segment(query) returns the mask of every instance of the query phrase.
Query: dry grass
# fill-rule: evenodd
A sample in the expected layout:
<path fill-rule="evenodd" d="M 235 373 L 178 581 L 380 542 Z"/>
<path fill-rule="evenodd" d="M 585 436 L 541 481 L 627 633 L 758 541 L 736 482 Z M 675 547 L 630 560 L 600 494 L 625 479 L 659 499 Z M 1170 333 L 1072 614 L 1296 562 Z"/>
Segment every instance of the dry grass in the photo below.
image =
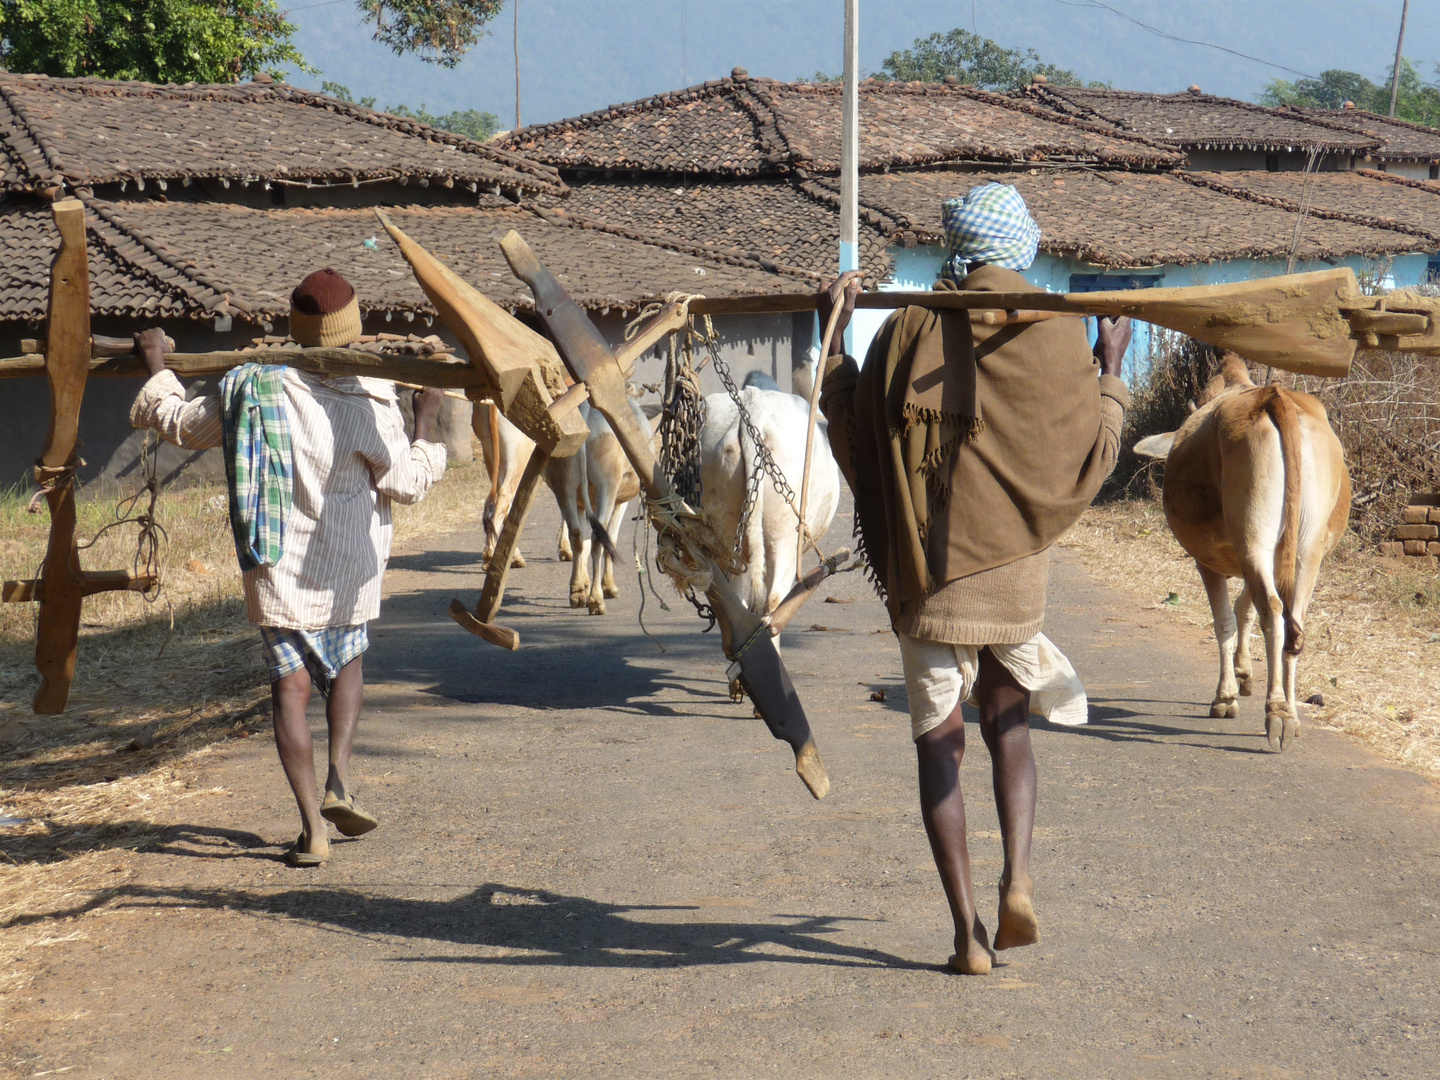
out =
<path fill-rule="evenodd" d="M 1324 566 L 1307 619 L 1306 644 L 1297 673 L 1297 695 L 1301 701 L 1319 694 L 1324 706 L 1302 707 L 1313 722 L 1350 735 L 1398 763 L 1440 783 L 1440 580 L 1432 573 L 1414 570 L 1399 560 L 1384 559 L 1365 551 L 1355 534 L 1349 532 Z M 1079 552 L 1098 578 L 1148 601 L 1177 623 L 1206 628 L 1212 626 L 1209 606 L 1195 566 L 1173 538 L 1156 501 L 1127 500 L 1093 506 L 1060 543 Z M 1264 667 L 1264 645 L 1256 638 L 1257 682 Z M 1258 725 L 1264 709 L 1257 703 L 1252 710 Z"/>
<path fill-rule="evenodd" d="M 19 822 L 0 825 L 0 947 L 0 992 L 26 975 L 20 956 L 80 930 L 74 918 L 101 905 L 132 873 L 134 851 L 154 844 L 183 801 L 224 792 L 195 785 L 200 757 L 224 740 L 249 737 L 266 727 L 271 703 L 256 630 L 246 622 L 223 487 L 201 486 L 162 494 L 157 517 L 169 536 L 161 561 L 166 590 L 154 605 L 133 593 L 102 594 L 85 601 L 75 683 L 66 710 L 61 716 L 33 717 L 31 701 L 38 680 L 33 663 L 34 605 L 0 604 L 0 815 Z M 423 547 L 429 536 L 476 525 L 489 480 L 479 462 L 453 467 L 424 503 L 396 509 L 396 547 Z M 33 578 L 43 557 L 49 526 L 48 513 L 26 514 L 26 498 L 0 494 L 0 578 Z M 134 557 L 134 529 L 110 531 L 81 556 L 83 565 L 97 570 L 131 566 Z M 114 513 L 114 495 L 83 491 L 78 501 L 79 537 L 93 536 Z"/>

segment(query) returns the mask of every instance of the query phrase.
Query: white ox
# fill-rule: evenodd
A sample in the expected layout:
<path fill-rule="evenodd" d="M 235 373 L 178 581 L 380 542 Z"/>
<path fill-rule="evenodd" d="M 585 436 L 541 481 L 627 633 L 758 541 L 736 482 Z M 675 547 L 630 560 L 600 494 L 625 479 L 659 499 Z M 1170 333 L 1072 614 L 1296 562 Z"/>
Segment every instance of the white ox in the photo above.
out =
<path fill-rule="evenodd" d="M 797 581 L 797 513 L 775 489 L 768 474 L 761 477 L 756 504 L 747 524 L 740 551 L 745 568 L 730 581 L 750 609 L 763 615 L 774 609 Z M 718 393 L 706 397 L 706 418 L 701 441 L 702 510 L 720 537 L 728 542 L 737 536 L 748 479 L 758 466 L 754 444 L 748 434 L 742 438 L 739 410 L 728 394 Z M 809 412 L 808 402 L 797 395 L 781 392 L 771 378 L 754 371 L 747 378 L 739 397 L 762 441 L 794 491 L 797 507 L 802 479 Z M 829 448 L 825 419 L 818 419 L 806 511 L 807 524 L 813 537 L 822 537 L 832 522 L 839 500 L 839 470 Z"/>
<path fill-rule="evenodd" d="M 1163 499 L 1168 524 L 1179 543 L 1195 560 L 1209 598 L 1220 657 L 1220 677 L 1210 716 L 1236 717 L 1236 695 L 1250 695 L 1252 677 L 1249 638 L 1257 612 L 1265 639 L 1267 663 L 1266 734 L 1272 750 L 1279 750 L 1300 733 L 1295 687 L 1297 659 L 1304 646 L 1304 619 L 1322 561 L 1340 539 L 1348 519 L 1351 488 L 1342 448 L 1320 403 L 1313 396 L 1271 385 L 1255 387 L 1241 358 L 1226 353 L 1221 374 L 1210 380 L 1199 408 L 1177 432 L 1145 438 L 1134 447 L 1138 455 L 1166 459 Z M 1232 576 L 1244 579 L 1232 615 L 1227 582 Z"/>

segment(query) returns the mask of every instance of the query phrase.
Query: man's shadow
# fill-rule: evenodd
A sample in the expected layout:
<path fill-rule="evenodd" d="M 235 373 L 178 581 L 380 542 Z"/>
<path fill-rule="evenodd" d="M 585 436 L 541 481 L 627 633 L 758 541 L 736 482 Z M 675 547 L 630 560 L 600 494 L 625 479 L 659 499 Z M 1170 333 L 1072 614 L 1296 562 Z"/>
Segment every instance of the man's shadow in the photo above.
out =
<path fill-rule="evenodd" d="M 702 911 L 698 905 L 626 905 L 489 882 L 458 898 L 437 900 L 374 896 L 347 889 L 303 888 L 261 894 L 235 889 L 129 887 L 117 890 L 116 903 L 134 909 L 206 906 L 306 921 L 336 933 L 401 940 L 415 946 L 438 943 L 488 950 L 485 954 L 401 955 L 397 962 L 440 962 L 516 967 L 662 968 L 708 966 L 753 962 L 922 970 L 934 969 L 878 950 L 842 944 L 826 937 L 843 931 L 842 923 L 869 920 L 820 915 L 776 914 L 773 921 L 737 921 L 685 918 L 683 913 Z"/>

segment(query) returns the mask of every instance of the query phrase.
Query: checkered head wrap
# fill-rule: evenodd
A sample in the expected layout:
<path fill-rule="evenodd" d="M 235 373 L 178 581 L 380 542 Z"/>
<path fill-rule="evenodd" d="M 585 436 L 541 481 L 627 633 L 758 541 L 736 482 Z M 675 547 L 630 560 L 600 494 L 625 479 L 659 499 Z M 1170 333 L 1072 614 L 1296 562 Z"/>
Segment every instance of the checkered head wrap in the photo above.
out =
<path fill-rule="evenodd" d="M 942 209 L 942 221 L 950 254 L 939 275 L 957 283 L 968 274 L 967 264 L 983 262 L 1018 271 L 1026 269 L 1034 262 L 1041 231 L 1029 213 L 1023 198 L 1014 186 L 988 183 L 974 188 L 964 197 L 945 200 Z"/>

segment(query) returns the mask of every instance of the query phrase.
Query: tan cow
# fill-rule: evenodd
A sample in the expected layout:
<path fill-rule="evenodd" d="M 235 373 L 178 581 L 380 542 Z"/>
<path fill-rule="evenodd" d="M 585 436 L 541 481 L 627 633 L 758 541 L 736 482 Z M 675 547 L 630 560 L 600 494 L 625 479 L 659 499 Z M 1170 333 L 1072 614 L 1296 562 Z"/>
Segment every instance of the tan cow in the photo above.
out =
<path fill-rule="evenodd" d="M 487 402 L 476 402 L 472 414 L 472 428 L 480 443 L 490 478 L 490 490 L 486 497 L 482 513 L 484 540 L 482 556 L 487 565 L 492 556 L 526 464 L 536 445 L 504 416 L 495 404 Z M 517 545 L 512 561 L 512 567 L 525 567 L 525 561 Z"/>
<path fill-rule="evenodd" d="M 1352 491 L 1342 448 L 1329 424 L 1324 407 L 1312 396 L 1273 385 L 1255 387 L 1241 358 L 1226 353 L 1220 374 L 1211 379 L 1197 411 L 1174 433 L 1152 436 L 1135 445 L 1137 455 L 1166 459 L 1163 499 L 1167 521 L 1178 542 L 1195 560 L 1210 601 L 1220 657 L 1220 677 L 1210 716 L 1236 717 L 1236 695 L 1250 695 L 1252 676 L 1249 639 L 1257 613 L 1267 648 L 1266 734 L 1272 750 L 1279 750 L 1300 733 L 1295 687 L 1296 661 L 1303 648 L 1305 615 L 1323 558 L 1334 548 L 1347 524 Z M 1227 581 L 1240 577 L 1244 583 L 1231 614 Z"/>

